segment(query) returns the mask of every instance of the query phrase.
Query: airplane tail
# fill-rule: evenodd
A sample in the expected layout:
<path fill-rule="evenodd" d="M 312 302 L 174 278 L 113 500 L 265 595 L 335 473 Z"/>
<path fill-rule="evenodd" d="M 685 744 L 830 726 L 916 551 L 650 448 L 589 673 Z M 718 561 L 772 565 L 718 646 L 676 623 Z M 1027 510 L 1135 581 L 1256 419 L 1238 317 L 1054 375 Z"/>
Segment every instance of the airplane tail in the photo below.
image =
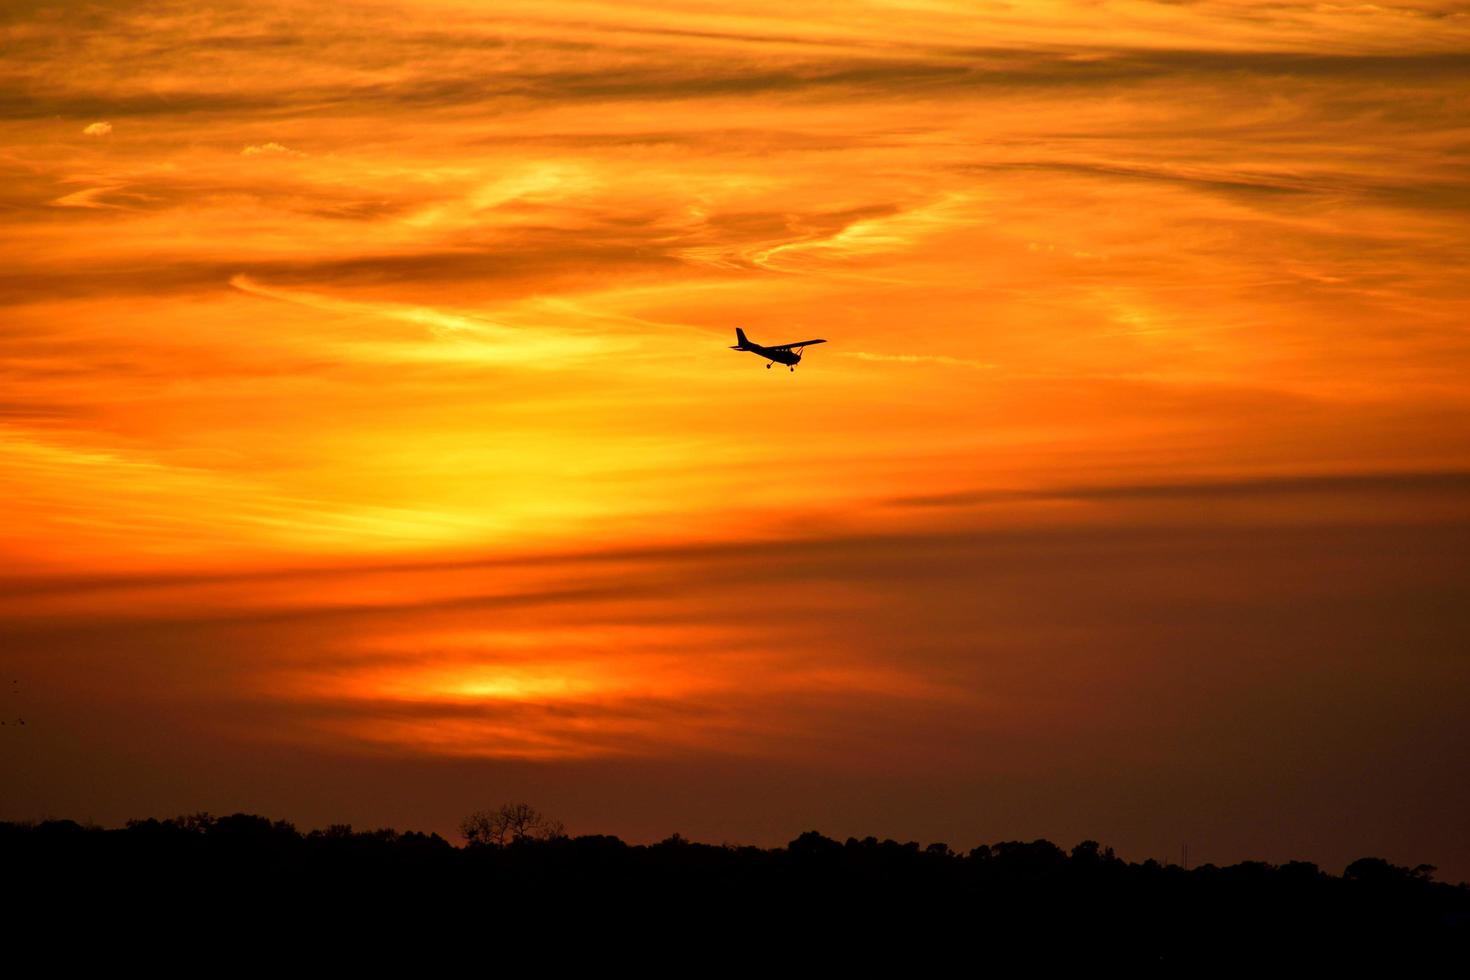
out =
<path fill-rule="evenodd" d="M 737 347 L 731 348 L 739 350 L 745 349 L 750 345 L 744 333 L 742 328 L 736 328 Z"/>

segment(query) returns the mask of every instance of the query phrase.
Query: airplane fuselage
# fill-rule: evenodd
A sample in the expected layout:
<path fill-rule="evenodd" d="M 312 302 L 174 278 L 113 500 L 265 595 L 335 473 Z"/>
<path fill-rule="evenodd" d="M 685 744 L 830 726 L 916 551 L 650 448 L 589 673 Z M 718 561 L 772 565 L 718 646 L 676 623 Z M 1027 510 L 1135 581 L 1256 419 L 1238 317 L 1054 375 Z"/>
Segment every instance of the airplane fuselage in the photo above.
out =
<path fill-rule="evenodd" d="M 788 350 L 767 348 L 759 345 L 752 344 L 748 343 L 743 349 L 780 364 L 794 366 L 801 361 L 801 354 Z"/>

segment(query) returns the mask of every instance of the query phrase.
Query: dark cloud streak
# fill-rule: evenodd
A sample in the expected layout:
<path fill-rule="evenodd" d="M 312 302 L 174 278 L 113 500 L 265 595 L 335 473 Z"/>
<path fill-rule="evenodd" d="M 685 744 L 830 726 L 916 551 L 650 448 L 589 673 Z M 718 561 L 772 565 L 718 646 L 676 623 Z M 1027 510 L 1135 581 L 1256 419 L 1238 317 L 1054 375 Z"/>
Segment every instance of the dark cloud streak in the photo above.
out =
<path fill-rule="evenodd" d="M 428 73 L 390 82 L 309 84 L 250 91 L 202 88 L 170 92 L 82 92 L 38 78 L 14 78 L 0 97 L 0 119 L 35 119 L 58 115 L 78 117 L 184 116 L 201 113 L 376 113 L 393 106 L 409 109 L 472 107 L 510 112 L 535 104 L 573 101 L 676 100 L 808 93 L 823 98 L 856 91 L 883 99 L 984 89 L 1072 87 L 1237 75 L 1241 80 L 1298 79 L 1366 79 L 1403 84 L 1439 83 L 1470 71 L 1470 54 L 1334 55 L 1245 52 L 1105 50 L 1061 53 L 986 50 L 971 58 L 841 58 L 797 62 L 778 67 L 737 62 L 721 69 L 705 64 L 639 63 L 616 71 L 485 71 L 441 77 Z"/>
<path fill-rule="evenodd" d="M 1386 495 L 1390 498 L 1406 494 L 1443 494 L 1470 493 L 1470 471 L 1427 471 L 1415 473 L 1357 473 L 1272 476 L 1248 479 L 1140 484 L 1094 485 L 1010 490 L 980 490 L 894 498 L 888 503 L 903 507 L 949 507 L 1002 503 L 1023 500 L 1050 500 L 1141 501 L 1179 499 L 1195 497 L 1244 498 L 1322 494 L 1361 494 Z"/>

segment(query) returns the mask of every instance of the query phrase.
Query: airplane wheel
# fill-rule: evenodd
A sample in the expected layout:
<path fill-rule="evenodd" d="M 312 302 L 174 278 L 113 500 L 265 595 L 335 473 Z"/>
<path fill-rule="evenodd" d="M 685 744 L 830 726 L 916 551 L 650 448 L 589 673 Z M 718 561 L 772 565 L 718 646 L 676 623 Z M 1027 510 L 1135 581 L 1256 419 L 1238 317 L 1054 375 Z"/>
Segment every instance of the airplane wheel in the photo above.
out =
<path fill-rule="evenodd" d="M 772 366 L 771 364 L 767 364 L 765 368 L 769 370 Z"/>

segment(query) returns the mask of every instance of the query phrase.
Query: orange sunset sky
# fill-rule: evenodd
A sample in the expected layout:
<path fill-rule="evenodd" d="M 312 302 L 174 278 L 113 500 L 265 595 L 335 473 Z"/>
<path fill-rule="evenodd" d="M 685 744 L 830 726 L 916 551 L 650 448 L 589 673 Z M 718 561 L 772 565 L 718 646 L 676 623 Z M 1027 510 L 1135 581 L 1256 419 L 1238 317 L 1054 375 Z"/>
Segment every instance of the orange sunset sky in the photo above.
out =
<path fill-rule="evenodd" d="M 1316 860 L 1332 871 L 1366 853 L 1470 878 L 1470 10 L 1450 0 L 1381 4 L 1131 0 L 561 3 L 15 2 L 0 10 L 0 714 L 0 819 L 122 819 L 202 810 L 450 832 L 468 811 L 524 797 L 580 832 L 777 844 L 807 829 L 969 845 L 1008 838 L 1102 839 L 1130 858 Z M 736 325 L 762 343 L 825 337 L 794 373 L 728 350 Z"/>

